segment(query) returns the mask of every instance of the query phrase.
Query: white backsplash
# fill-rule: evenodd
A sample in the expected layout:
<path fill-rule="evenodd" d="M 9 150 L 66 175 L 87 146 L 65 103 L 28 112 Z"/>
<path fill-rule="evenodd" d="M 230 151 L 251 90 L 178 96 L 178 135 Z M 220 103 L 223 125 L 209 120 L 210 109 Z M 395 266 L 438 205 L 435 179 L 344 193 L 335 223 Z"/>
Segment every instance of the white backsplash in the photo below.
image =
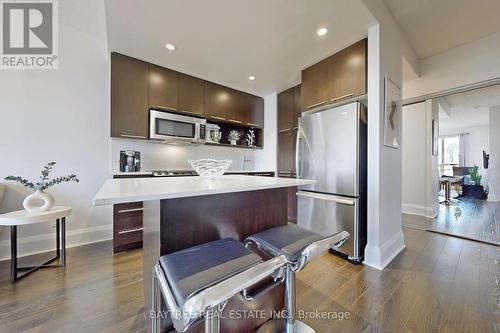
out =
<path fill-rule="evenodd" d="M 160 144 L 128 139 L 111 138 L 111 160 L 110 170 L 112 173 L 119 170 L 119 152 L 122 150 L 136 150 L 141 152 L 141 167 L 142 171 L 153 170 L 157 169 L 160 170 L 168 169 L 175 170 L 181 170 L 192 169 L 186 160 L 193 159 L 209 158 L 218 159 L 228 159 L 233 161 L 229 170 L 253 170 L 255 167 L 255 153 L 252 149 L 210 146 L 209 145 L 187 146 Z M 242 162 L 245 158 L 246 162 Z"/>

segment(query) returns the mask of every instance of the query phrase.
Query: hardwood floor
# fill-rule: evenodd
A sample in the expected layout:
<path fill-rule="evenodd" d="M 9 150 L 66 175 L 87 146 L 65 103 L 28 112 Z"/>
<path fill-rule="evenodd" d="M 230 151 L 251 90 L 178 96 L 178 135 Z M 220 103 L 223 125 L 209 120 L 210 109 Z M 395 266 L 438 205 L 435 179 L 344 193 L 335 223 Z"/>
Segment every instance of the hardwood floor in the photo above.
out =
<path fill-rule="evenodd" d="M 383 271 L 361 266 L 354 266 L 333 256 L 326 254 L 311 262 L 297 277 L 297 299 L 299 311 L 320 311 L 349 313 L 349 318 L 339 319 L 324 319 L 308 317 L 302 320 L 320 332 L 500 332 L 500 286 L 496 280 L 500 273 L 500 251 L 498 247 L 408 228 L 404 228 L 407 248 Z M 67 270 L 61 268 L 41 270 L 14 284 L 9 281 L 9 262 L 0 262 L 0 332 L 18 333 L 103 332 L 144 332 L 142 277 L 142 250 L 135 250 L 113 255 L 111 241 L 69 249 Z"/>
<path fill-rule="evenodd" d="M 450 206 L 440 205 L 439 213 L 437 217 L 432 219 L 421 216 L 406 214 L 402 214 L 403 225 L 467 238 L 481 241 L 493 244 L 500 245 L 500 204 L 497 202 L 489 202 L 485 200 L 481 200 L 462 198 L 455 201 L 458 205 Z"/>

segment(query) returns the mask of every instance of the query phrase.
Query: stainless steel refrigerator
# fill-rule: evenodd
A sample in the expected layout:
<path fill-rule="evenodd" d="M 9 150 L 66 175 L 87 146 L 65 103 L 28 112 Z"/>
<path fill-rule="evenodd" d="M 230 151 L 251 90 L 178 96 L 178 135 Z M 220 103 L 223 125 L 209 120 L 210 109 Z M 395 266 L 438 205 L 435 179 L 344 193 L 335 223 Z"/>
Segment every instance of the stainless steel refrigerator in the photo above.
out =
<path fill-rule="evenodd" d="M 354 263 L 359 263 L 363 260 L 367 237 L 367 117 L 366 108 L 357 101 L 346 105 L 319 111 L 304 112 L 299 119 L 299 128 L 297 137 L 296 156 L 296 162 L 297 178 L 314 179 L 319 183 L 300 187 L 297 193 L 298 199 L 298 212 L 297 221 L 298 225 L 324 235 L 330 235 L 345 230 L 351 234 L 350 240 L 335 252 L 332 248 L 331 252 L 342 256 Z"/>

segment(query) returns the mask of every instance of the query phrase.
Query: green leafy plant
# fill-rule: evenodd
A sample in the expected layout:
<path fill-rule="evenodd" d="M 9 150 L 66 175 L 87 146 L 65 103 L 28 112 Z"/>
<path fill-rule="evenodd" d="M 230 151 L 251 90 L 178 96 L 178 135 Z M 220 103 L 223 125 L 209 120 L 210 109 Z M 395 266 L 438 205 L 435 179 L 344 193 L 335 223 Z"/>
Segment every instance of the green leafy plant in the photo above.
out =
<path fill-rule="evenodd" d="M 19 176 L 8 176 L 4 179 L 17 182 L 28 188 L 36 190 L 45 190 L 55 185 L 65 182 L 71 182 L 69 181 L 80 182 L 76 175 L 73 174 L 52 179 L 49 179 L 49 175 L 57 162 L 48 162 L 41 171 L 41 173 L 39 182 L 35 183 L 24 178 Z"/>
<path fill-rule="evenodd" d="M 479 168 L 477 165 L 473 165 L 475 166 L 469 169 L 469 175 L 471 179 L 471 181 L 473 181 L 475 185 L 481 185 L 481 181 L 482 177 L 479 173 Z"/>

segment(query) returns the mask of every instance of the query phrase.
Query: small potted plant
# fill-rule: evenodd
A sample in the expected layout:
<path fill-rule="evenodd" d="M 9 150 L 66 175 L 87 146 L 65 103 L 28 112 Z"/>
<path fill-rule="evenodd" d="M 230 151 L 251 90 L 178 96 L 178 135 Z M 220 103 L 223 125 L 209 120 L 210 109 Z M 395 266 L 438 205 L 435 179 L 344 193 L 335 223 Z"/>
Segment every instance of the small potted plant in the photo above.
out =
<path fill-rule="evenodd" d="M 237 141 L 241 140 L 240 139 L 240 134 L 239 132 L 235 130 L 231 130 L 228 135 L 227 139 L 230 141 L 231 145 L 237 145 Z"/>
<path fill-rule="evenodd" d="M 39 182 L 35 183 L 19 176 L 9 176 L 4 178 L 7 180 L 14 181 L 19 183 L 26 187 L 34 190 L 35 192 L 26 197 L 23 202 L 23 207 L 29 212 L 37 212 L 49 210 L 54 206 L 54 198 L 49 193 L 43 192 L 47 189 L 57 184 L 70 181 L 79 182 L 77 176 L 73 174 L 52 179 L 48 177 L 52 170 L 56 162 L 48 162 L 42 170 Z M 35 205 L 38 200 L 44 201 L 41 206 Z"/>
<path fill-rule="evenodd" d="M 485 197 L 484 187 L 481 183 L 482 181 L 482 177 L 479 172 L 479 168 L 476 164 L 475 166 L 469 169 L 470 184 L 463 184 L 463 195 L 466 197 L 470 197 L 476 199 L 484 199 Z"/>

